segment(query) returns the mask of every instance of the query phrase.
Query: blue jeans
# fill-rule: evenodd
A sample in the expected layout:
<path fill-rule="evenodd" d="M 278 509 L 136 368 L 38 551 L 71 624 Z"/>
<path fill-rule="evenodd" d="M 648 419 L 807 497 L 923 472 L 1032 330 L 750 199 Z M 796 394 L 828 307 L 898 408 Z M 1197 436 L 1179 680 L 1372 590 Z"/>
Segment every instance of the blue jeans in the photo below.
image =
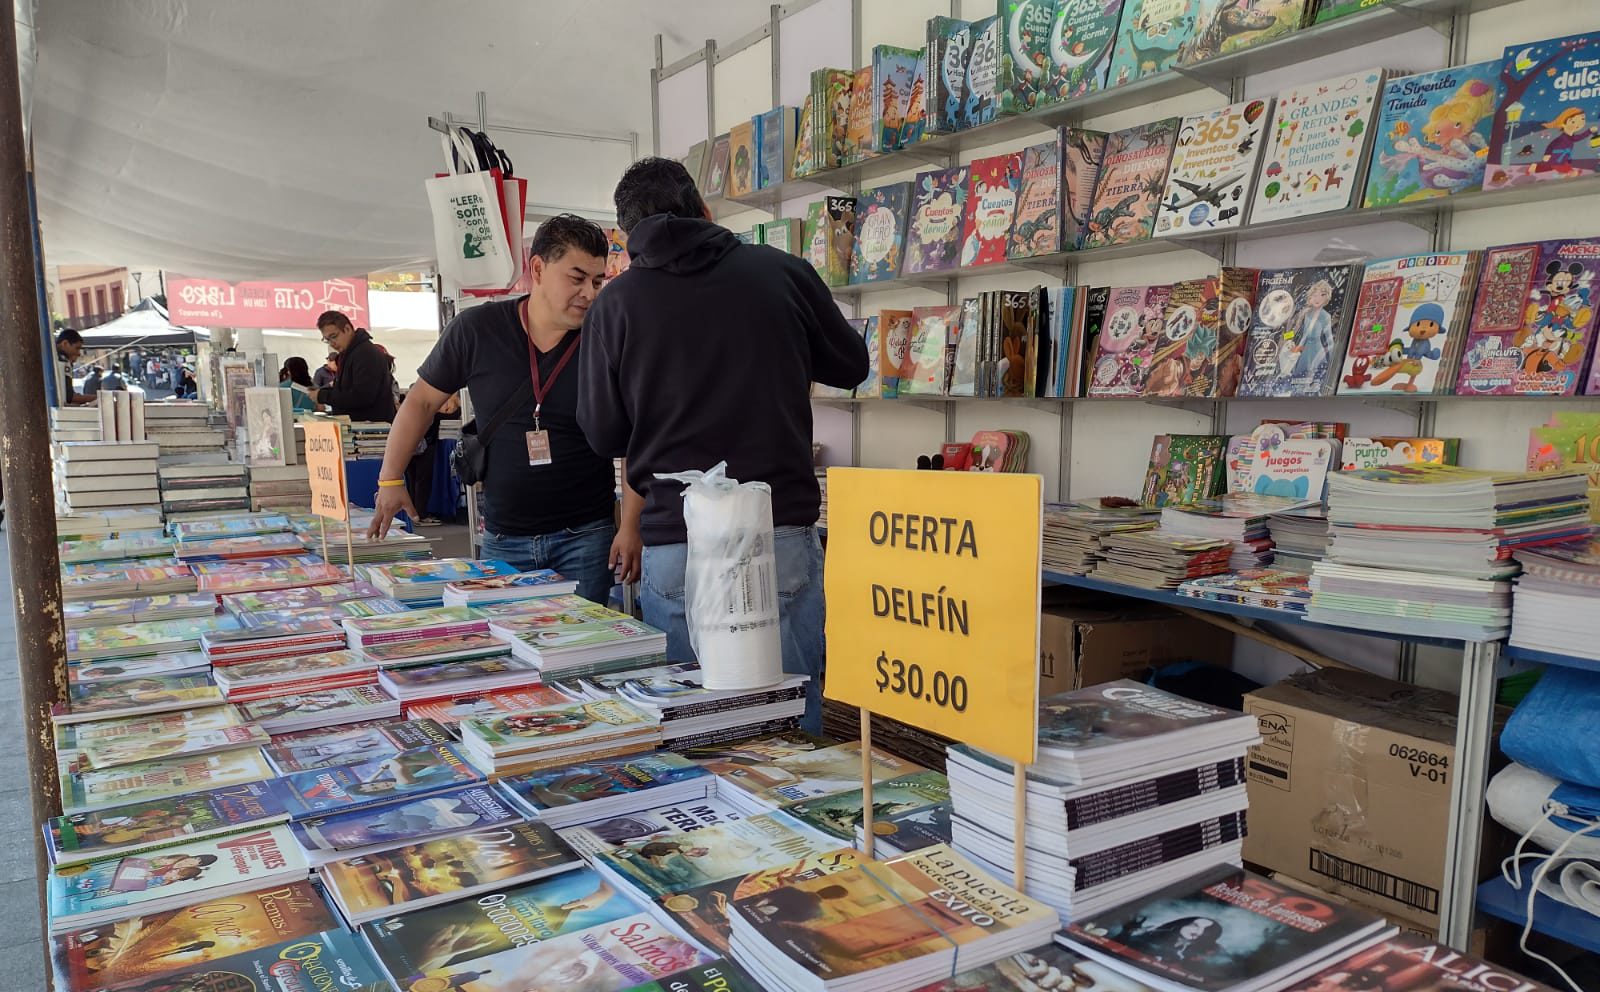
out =
<path fill-rule="evenodd" d="M 824 669 L 824 626 L 823 551 L 816 527 L 781 526 L 775 528 L 775 552 L 780 611 L 780 636 L 784 672 L 808 675 L 807 702 L 803 726 L 810 733 L 821 733 L 821 685 Z M 677 661 L 695 661 L 686 623 L 684 596 L 687 544 L 647 546 L 643 549 L 640 600 L 645 622 L 667 633 L 667 658 Z"/>
<path fill-rule="evenodd" d="M 615 533 L 611 519 L 602 520 L 541 535 L 505 535 L 486 530 L 480 552 L 482 558 L 503 560 L 520 570 L 551 569 L 578 583 L 577 595 L 600 604 L 607 603 L 614 581 L 614 574 L 607 561 Z"/>

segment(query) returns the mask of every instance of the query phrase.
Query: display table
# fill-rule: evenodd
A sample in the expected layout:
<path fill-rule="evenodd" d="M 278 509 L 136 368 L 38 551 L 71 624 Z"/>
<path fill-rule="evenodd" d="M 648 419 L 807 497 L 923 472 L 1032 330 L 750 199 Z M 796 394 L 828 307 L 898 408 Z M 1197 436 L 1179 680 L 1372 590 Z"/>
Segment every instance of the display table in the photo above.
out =
<path fill-rule="evenodd" d="M 432 487 L 427 499 L 427 506 L 418 508 L 419 512 L 446 520 L 454 520 L 460 511 L 460 482 L 451 469 L 451 457 L 457 442 L 451 439 L 439 441 L 434 449 L 434 467 Z M 370 508 L 374 504 L 379 473 L 382 463 L 382 459 L 350 459 L 345 461 L 347 498 L 354 505 Z"/>

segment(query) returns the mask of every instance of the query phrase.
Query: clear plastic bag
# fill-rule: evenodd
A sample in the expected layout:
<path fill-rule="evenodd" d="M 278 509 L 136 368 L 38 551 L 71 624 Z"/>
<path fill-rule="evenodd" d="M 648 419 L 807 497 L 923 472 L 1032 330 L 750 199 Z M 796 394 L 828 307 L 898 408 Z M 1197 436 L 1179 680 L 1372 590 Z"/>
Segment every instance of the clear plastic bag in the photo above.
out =
<path fill-rule="evenodd" d="M 759 482 L 742 483 L 727 477 L 725 461 L 708 471 L 658 474 L 657 478 L 685 483 L 684 504 L 687 544 L 684 602 L 689 637 L 700 664 L 706 689 L 751 689 L 773 684 L 783 679 L 776 563 L 770 486 Z"/>

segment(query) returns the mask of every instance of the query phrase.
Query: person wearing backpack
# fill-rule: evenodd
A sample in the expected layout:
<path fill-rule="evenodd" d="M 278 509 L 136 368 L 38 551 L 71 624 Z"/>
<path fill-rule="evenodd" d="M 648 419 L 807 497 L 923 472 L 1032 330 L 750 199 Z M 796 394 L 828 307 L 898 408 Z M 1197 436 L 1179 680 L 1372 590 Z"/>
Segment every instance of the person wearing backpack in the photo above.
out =
<path fill-rule="evenodd" d="M 482 482 L 480 503 L 485 529 L 481 557 L 504 560 L 521 570 L 549 568 L 578 583 L 577 595 L 604 604 L 614 583 L 637 579 L 642 545 L 638 522 L 644 501 L 625 486 L 620 519 L 614 524 L 616 496 L 613 462 L 592 451 L 577 421 L 579 356 L 582 322 L 603 281 L 609 243 L 596 224 L 571 214 L 547 219 L 533 237 L 529 268 L 532 291 L 525 297 L 476 305 L 452 319 L 422 366 L 391 428 L 382 465 L 370 535 L 386 534 L 395 515 L 403 509 L 414 522 L 420 516 L 405 487 L 405 469 L 447 397 L 465 387 L 479 417 L 463 428 L 454 464 L 465 483 Z"/>

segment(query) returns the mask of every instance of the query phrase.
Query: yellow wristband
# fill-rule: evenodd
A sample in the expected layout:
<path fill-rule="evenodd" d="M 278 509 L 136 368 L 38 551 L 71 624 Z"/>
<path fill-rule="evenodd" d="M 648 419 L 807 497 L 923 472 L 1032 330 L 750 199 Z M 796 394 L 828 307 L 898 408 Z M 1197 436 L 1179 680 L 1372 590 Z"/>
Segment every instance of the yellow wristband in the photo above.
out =
<path fill-rule="evenodd" d="M 392 480 L 378 480 L 377 485 L 379 487 L 390 487 L 405 486 L 405 479 L 394 479 Z"/>

